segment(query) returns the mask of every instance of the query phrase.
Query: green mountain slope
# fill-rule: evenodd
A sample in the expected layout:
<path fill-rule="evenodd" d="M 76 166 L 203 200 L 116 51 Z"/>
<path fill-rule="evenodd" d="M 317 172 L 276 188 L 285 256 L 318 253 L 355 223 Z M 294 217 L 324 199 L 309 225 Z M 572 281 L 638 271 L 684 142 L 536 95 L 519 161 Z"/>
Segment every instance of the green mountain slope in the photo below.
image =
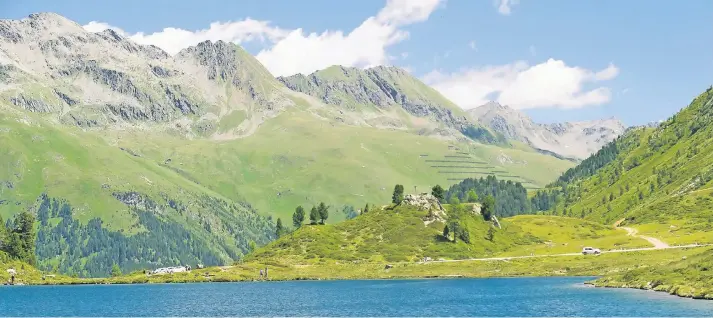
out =
<path fill-rule="evenodd" d="M 4 116 L 0 116 L 0 160 L 3 164 L 0 174 L 0 215 L 7 220 L 17 212 L 25 210 L 36 213 L 38 221 L 37 255 L 40 268 L 82 275 L 105 276 L 114 262 L 128 270 L 147 267 L 185 263 L 223 264 L 231 261 L 247 250 L 250 240 L 263 244 L 274 238 L 274 223 L 259 215 L 246 204 L 228 199 L 206 188 L 189 181 L 174 171 L 138 156 L 130 150 L 109 146 L 100 137 L 76 129 L 51 125 L 36 116 Z M 167 237 L 182 238 L 169 245 L 165 241 Z"/>
<path fill-rule="evenodd" d="M 691 104 L 656 128 L 637 128 L 629 131 L 617 141 L 610 154 L 602 157 L 603 162 L 591 165 L 591 169 L 575 169 L 557 184 L 562 187 L 563 199 L 557 206 L 557 212 L 575 215 L 584 215 L 589 219 L 609 223 L 625 218 L 624 224 L 640 225 L 645 233 L 650 232 L 673 243 L 682 243 L 713 239 L 713 155 L 713 92 L 709 89 L 693 100 Z"/>
<path fill-rule="evenodd" d="M 265 124 L 253 135 L 243 139 L 219 142 L 204 140 L 188 141 L 170 136 L 155 136 L 148 140 L 139 132 L 123 132 L 114 137 L 119 146 L 131 149 L 195 182 L 227 197 L 249 202 L 260 211 L 285 219 L 289 218 L 296 205 L 315 205 L 321 201 L 331 204 L 363 206 L 367 203 L 388 202 L 394 184 L 401 183 L 408 189 L 428 189 L 434 184 L 448 185 L 468 177 L 481 177 L 493 175 L 503 179 L 521 182 L 527 187 L 542 187 L 558 173 L 573 165 L 569 162 L 523 150 L 471 143 L 453 143 L 400 131 L 389 131 L 373 128 L 331 123 L 319 120 L 305 112 L 297 110 L 283 114 Z M 344 220 L 344 215 L 337 214 L 330 217 L 330 223 Z"/>

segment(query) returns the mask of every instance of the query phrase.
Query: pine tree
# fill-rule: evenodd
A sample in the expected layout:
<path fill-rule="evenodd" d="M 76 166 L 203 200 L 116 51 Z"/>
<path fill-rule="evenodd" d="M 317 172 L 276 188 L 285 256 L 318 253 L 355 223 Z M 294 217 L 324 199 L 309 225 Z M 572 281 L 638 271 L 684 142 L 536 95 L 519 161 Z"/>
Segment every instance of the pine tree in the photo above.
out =
<path fill-rule="evenodd" d="M 364 208 L 362 212 L 362 214 L 368 213 L 369 211 L 369 204 L 367 203 Z"/>
<path fill-rule="evenodd" d="M 494 228 L 491 226 L 488 231 L 486 239 L 492 242 L 494 239 Z"/>
<path fill-rule="evenodd" d="M 302 206 L 298 206 L 293 214 L 293 224 L 294 228 L 298 228 L 301 227 L 304 221 L 305 217 L 305 212 Z"/>
<path fill-rule="evenodd" d="M 441 202 L 444 203 L 445 197 L 445 190 L 439 185 L 433 186 L 431 194 L 435 197 Z"/>
<path fill-rule="evenodd" d="M 111 276 L 114 277 L 121 276 L 122 274 L 122 272 L 118 264 L 114 263 L 112 266 L 111 271 Z"/>
<path fill-rule="evenodd" d="M 7 238 L 7 236 L 5 224 L 1 215 L 0 216 L 0 251 L 4 251 L 5 246 Z"/>
<path fill-rule="evenodd" d="M 484 198 L 484 199 L 482 203 L 481 213 L 482 213 L 484 220 L 488 221 L 491 219 L 494 212 L 495 204 L 495 200 L 493 196 L 489 195 Z"/>
<path fill-rule="evenodd" d="M 322 202 L 321 201 L 317 209 L 319 216 L 321 224 L 325 224 L 325 223 L 328 218 L 329 214 L 328 207 Z"/>
<path fill-rule="evenodd" d="M 320 218 L 320 215 L 316 207 L 313 206 L 310 212 L 310 223 L 313 225 L 317 224 Z"/>
<path fill-rule="evenodd" d="M 281 218 L 278 218 L 276 222 L 276 235 L 278 238 L 283 235 L 285 230 L 283 226 Z"/>
<path fill-rule="evenodd" d="M 467 201 L 470 203 L 474 203 L 478 201 L 478 196 L 474 190 L 472 189 L 468 191 L 467 196 Z"/>
<path fill-rule="evenodd" d="M 397 205 L 399 204 L 403 201 L 404 195 L 404 186 L 399 184 L 395 185 L 392 197 L 392 203 Z"/>

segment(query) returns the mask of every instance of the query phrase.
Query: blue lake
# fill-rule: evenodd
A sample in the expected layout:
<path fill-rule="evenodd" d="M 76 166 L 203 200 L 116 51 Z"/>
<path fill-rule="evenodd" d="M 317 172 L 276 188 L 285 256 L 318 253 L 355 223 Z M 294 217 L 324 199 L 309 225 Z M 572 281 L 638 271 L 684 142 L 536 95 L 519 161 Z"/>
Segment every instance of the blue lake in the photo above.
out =
<path fill-rule="evenodd" d="M 58 286 L 22 286 L 0 287 L 0 316 L 408 316 L 713 316 L 713 301 L 696 300 L 680 298 L 661 293 L 636 290 L 595 288 L 582 285 L 588 278 L 501 278 L 485 279 L 322 281 L 241 283 Z"/>

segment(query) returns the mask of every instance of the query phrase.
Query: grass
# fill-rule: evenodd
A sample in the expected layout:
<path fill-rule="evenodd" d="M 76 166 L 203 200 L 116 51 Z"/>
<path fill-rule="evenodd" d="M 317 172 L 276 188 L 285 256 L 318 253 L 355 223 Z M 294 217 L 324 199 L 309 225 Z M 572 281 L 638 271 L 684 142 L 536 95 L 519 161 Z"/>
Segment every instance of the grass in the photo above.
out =
<path fill-rule="evenodd" d="M 336 206 L 351 205 L 359 208 L 368 203 L 389 201 L 394 184 L 403 184 L 405 188 L 426 191 L 436 184 L 446 186 L 456 182 L 439 173 L 419 155 L 428 154 L 432 157 L 442 156 L 455 152 L 449 149 L 449 143 L 433 138 L 418 136 L 410 133 L 334 124 L 317 119 L 304 112 L 294 111 L 283 114 L 264 124 L 255 135 L 243 139 L 219 142 L 204 140 L 187 140 L 164 136 L 146 140 L 143 134 L 129 133 L 113 136 L 119 145 L 135 149 L 156 162 L 162 162 L 171 157 L 169 166 L 197 183 L 234 200 L 245 200 L 264 213 L 288 220 L 297 205 L 310 207 L 322 201 Z M 535 153 L 480 144 L 463 144 L 461 148 L 468 150 L 472 157 L 489 163 L 496 168 L 521 177 L 542 186 L 565 169 L 571 167 L 571 163 Z M 501 164 L 497 158 L 501 151 L 518 162 Z M 345 217 L 333 210 L 330 222 L 340 222 Z"/>
<path fill-rule="evenodd" d="M 566 276 L 594 276 L 615 275 L 628 272 L 645 271 L 651 268 L 668 266 L 685 257 L 691 259 L 702 254 L 702 247 L 690 249 L 656 250 L 622 253 L 603 254 L 599 256 L 570 256 L 480 261 L 413 263 L 394 263 L 390 269 L 385 268 L 386 262 L 362 263 L 329 263 L 309 265 L 287 264 L 271 261 L 253 261 L 230 266 L 195 269 L 189 272 L 161 275 L 147 275 L 142 272 L 136 272 L 117 277 L 90 279 L 60 277 L 48 278 L 42 281 L 40 272 L 27 277 L 17 276 L 30 284 L 88 284 L 167 283 L 259 281 L 259 269 L 269 268 L 269 280 L 326 280 L 349 279 L 395 279 L 418 278 L 479 277 Z M 601 281 L 596 284 L 602 285 Z"/>
<path fill-rule="evenodd" d="M 226 132 L 237 127 L 247 118 L 247 114 L 242 110 L 233 110 L 232 112 L 225 116 L 221 118 L 218 124 L 218 131 L 222 133 Z"/>
<path fill-rule="evenodd" d="M 542 244 L 521 246 L 500 255 L 503 256 L 520 256 L 533 254 L 540 255 L 570 253 L 576 253 L 581 251 L 583 247 L 589 246 L 605 250 L 623 249 L 645 247 L 651 247 L 647 241 L 627 235 L 625 231 L 581 219 L 550 216 L 522 215 L 503 219 L 503 223 L 517 226 L 523 232 L 546 242 Z"/>
<path fill-rule="evenodd" d="M 444 223 L 436 222 L 426 225 L 423 220 L 429 213 L 409 206 L 398 206 L 394 208 L 376 209 L 358 217 L 335 225 L 305 225 L 293 233 L 283 237 L 248 256 L 245 261 L 264 260 L 273 260 L 293 264 L 322 264 L 332 262 L 384 262 L 415 261 L 424 257 L 454 259 L 471 257 L 481 255 L 492 255 L 513 244 L 514 240 L 524 240 L 506 228 L 498 232 L 493 242 L 487 241 L 485 237 L 490 226 L 479 217 L 468 217 L 466 222 L 471 235 L 471 245 L 461 241 L 453 243 L 442 238 Z"/>
<path fill-rule="evenodd" d="M 6 219 L 22 209 L 32 208 L 36 199 L 45 192 L 48 196 L 67 200 L 76 208 L 75 217 L 83 222 L 95 217 L 103 218 L 111 230 L 128 229 L 136 220 L 125 205 L 112 197 L 114 191 L 138 191 L 153 196 L 157 201 L 161 201 L 161 194 L 177 197 L 185 197 L 189 192 L 224 199 L 221 195 L 187 180 L 174 171 L 144 158 L 129 148 L 121 149 L 108 145 L 99 137 L 71 127 L 55 127 L 35 118 L 28 117 L 30 121 L 26 124 L 8 117 L 0 117 L 0 161 L 3 165 L 0 169 L 0 195 L 7 203 L 0 205 L 0 214 Z"/>
<path fill-rule="evenodd" d="M 463 218 L 463 223 L 470 233 L 470 245 L 460 240 L 455 243 L 445 240 L 442 235 L 444 223 L 434 222 L 426 226 L 423 220 L 429 212 L 406 206 L 397 206 L 373 211 L 337 225 L 305 225 L 300 229 L 273 242 L 249 255 L 245 261 L 272 261 L 287 264 L 310 264 L 388 262 L 405 262 L 414 261 L 427 257 L 450 260 L 474 258 L 580 253 L 583 246 L 592 246 L 604 250 L 646 247 L 651 246 L 647 241 L 627 235 L 625 231 L 581 219 L 534 215 L 524 215 L 503 219 L 501 229 L 497 229 L 477 215 Z M 493 240 L 488 239 L 488 231 L 493 228 Z"/>
<path fill-rule="evenodd" d="M 665 292 L 684 297 L 713 299 L 713 249 L 698 250 L 695 254 L 682 255 L 675 261 L 665 264 L 645 264 L 636 269 L 622 273 L 611 274 L 594 282 L 595 286 L 612 287 L 623 287 L 645 289 Z"/>

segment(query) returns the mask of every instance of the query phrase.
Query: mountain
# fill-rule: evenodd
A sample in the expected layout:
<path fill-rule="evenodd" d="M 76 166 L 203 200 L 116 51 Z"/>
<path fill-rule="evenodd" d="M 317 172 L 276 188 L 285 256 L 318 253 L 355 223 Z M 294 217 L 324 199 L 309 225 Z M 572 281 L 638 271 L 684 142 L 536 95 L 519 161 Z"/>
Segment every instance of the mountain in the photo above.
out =
<path fill-rule="evenodd" d="M 340 113 L 355 113 L 368 125 L 406 130 L 417 130 L 419 134 L 439 134 L 454 137 L 462 137 L 461 133 L 478 141 L 491 143 L 496 141 L 496 136 L 491 132 L 478 126 L 474 127 L 463 110 L 436 91 L 400 68 L 381 66 L 365 69 L 337 66 L 333 66 L 306 76 L 302 74 L 277 78 L 292 90 L 312 96 L 329 105 L 336 106 Z M 477 135 L 467 133 L 469 129 L 480 128 Z"/>
<path fill-rule="evenodd" d="M 710 222 L 713 209 L 713 123 L 713 90 L 710 88 L 693 100 L 690 105 L 660 124 L 655 128 L 644 126 L 630 130 L 596 154 L 565 173 L 550 191 L 560 192 L 561 198 L 555 209 L 557 214 L 582 215 L 589 219 L 609 223 L 617 222 L 635 227 L 643 234 L 648 234 L 660 238 L 669 244 L 680 244 L 712 241 L 713 229 Z"/>
<path fill-rule="evenodd" d="M 580 160 L 587 157 L 624 132 L 625 128 L 621 122 L 613 118 L 601 120 L 547 124 L 536 123 L 524 113 L 510 107 L 501 105 L 495 102 L 489 103 L 467 111 L 473 120 L 512 140 L 517 140 L 525 143 L 545 153 L 550 153 L 560 157 Z"/>
<path fill-rule="evenodd" d="M 30 211 L 38 220 L 36 251 L 39 269 L 83 276 L 107 276 L 115 262 L 124 271 L 180 264 L 224 265 L 242 257 L 254 244 L 261 246 L 274 239 L 276 218 L 288 219 L 296 205 L 313 205 L 321 201 L 347 208 L 389 200 L 394 183 L 426 190 L 436 184 L 447 186 L 468 177 L 494 176 L 533 188 L 542 186 L 574 164 L 532 151 L 488 142 L 489 130 L 468 123 L 463 111 L 398 69 L 376 68 L 381 85 L 392 87 L 401 96 L 375 110 L 348 109 L 290 89 L 269 73 L 256 59 L 234 43 L 204 42 L 171 56 L 156 47 L 137 44 L 111 30 L 89 33 L 76 23 L 53 13 L 40 13 L 21 20 L 0 20 L 0 215 L 10 223 L 20 211 Z M 328 222 L 338 222 L 348 218 L 345 213 L 333 213 Z"/>
<path fill-rule="evenodd" d="M 266 118 L 274 117 L 280 110 L 295 104 L 281 92 L 284 88 L 262 65 L 240 47 L 220 41 L 214 43 L 206 42 L 182 51 L 173 57 L 154 46 L 138 45 L 109 29 L 99 33 L 86 32 L 79 24 L 52 13 L 40 13 L 21 20 L 0 20 L 0 53 L 2 88 L 2 99 L 25 111 L 51 114 L 60 122 L 89 128 L 137 126 L 151 124 L 183 134 L 205 136 L 237 136 L 249 134 Z"/>

